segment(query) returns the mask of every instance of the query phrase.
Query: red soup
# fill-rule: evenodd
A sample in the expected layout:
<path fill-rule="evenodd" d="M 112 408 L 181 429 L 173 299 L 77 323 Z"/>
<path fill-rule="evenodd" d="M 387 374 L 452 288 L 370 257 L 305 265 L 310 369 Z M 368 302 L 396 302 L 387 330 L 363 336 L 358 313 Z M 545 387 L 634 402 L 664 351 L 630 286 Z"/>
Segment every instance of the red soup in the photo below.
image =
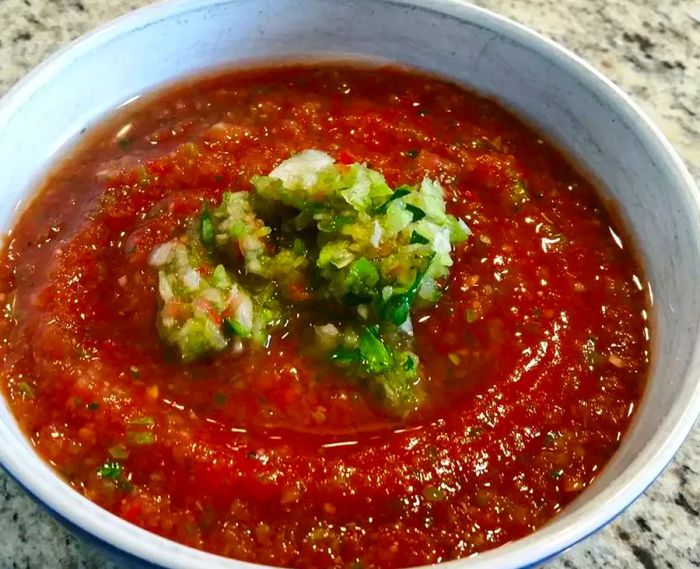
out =
<path fill-rule="evenodd" d="M 644 389 L 649 359 L 649 332 L 642 272 L 620 227 L 592 187 L 554 148 L 498 105 L 442 80 L 393 67 L 369 68 L 324 64 L 238 71 L 175 87 L 127 108 L 86 138 L 50 175 L 7 239 L 0 271 L 2 384 L 12 411 L 37 450 L 75 490 L 111 512 L 154 533 L 220 555 L 272 565 L 306 567 L 406 567 L 470 556 L 529 534 L 557 514 L 594 480 L 618 447 Z"/>

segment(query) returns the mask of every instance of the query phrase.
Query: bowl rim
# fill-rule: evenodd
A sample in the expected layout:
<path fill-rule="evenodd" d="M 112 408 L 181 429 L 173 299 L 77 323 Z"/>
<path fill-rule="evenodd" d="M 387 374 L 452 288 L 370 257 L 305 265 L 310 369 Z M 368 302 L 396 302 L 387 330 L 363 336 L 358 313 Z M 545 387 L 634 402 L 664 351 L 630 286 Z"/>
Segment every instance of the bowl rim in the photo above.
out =
<path fill-rule="evenodd" d="M 700 412 L 700 376 L 696 376 L 689 397 L 675 400 L 670 411 L 644 448 L 622 473 L 597 495 L 579 507 L 569 520 L 554 519 L 532 534 L 476 556 L 440 563 L 443 567 L 479 569 L 513 569 L 539 565 L 589 536 L 617 516 L 651 485 L 671 460 L 690 432 Z M 41 472 L 28 468 L 7 442 L 14 437 L 4 425 L 0 425 L 0 456 L 3 468 L 31 496 L 55 516 L 112 552 L 123 553 L 153 566 L 183 569 L 204 568 L 259 568 L 263 565 L 226 558 L 192 548 L 148 532 L 104 510 L 75 491 L 47 466 Z M 700 239 L 700 194 L 693 178 L 672 146 L 659 129 L 627 94 L 590 64 L 569 50 L 543 35 L 500 14 L 459 0 L 373 0 L 378 2 L 438 13 L 485 28 L 506 36 L 568 71 L 636 125 L 639 136 L 650 143 L 694 208 L 696 234 Z M 236 2 L 236 0 L 161 0 L 112 20 L 70 43 L 35 68 L 6 93 L 0 102 L 0 128 L 48 81 L 82 55 L 122 36 L 180 15 Z M 696 339 L 688 369 L 700 370 L 700 335 Z M 59 492 L 44 485 L 46 473 L 61 482 Z"/>

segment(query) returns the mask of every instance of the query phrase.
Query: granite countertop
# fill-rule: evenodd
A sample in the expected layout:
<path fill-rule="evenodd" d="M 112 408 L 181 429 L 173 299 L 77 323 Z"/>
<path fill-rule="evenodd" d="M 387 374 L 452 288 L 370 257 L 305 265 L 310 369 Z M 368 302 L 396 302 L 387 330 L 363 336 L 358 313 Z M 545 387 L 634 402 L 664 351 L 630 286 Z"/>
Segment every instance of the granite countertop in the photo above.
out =
<path fill-rule="evenodd" d="M 700 180 L 700 1 L 679 0 L 479 0 L 479 4 L 520 21 L 567 46 L 591 62 L 632 95 L 662 129 L 685 160 L 696 180 Z M 687 569 L 700 567 L 700 424 L 669 467 L 647 493 L 611 525 L 547 565 L 547 569 Z M 149 3 L 145 0 L 0 0 L 0 96 L 29 70 L 61 46 L 99 24 L 136 7 Z M 17 485 L 0 472 L 0 568 L 33 569 L 37 568 L 112 569 L 112 565 L 73 537 L 23 494 Z"/>

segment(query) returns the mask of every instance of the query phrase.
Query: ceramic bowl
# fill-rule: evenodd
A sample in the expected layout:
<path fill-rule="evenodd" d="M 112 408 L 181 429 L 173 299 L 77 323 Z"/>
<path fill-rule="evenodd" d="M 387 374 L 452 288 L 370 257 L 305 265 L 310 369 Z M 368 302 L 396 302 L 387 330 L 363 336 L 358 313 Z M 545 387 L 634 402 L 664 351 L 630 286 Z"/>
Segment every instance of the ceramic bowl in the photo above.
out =
<path fill-rule="evenodd" d="M 498 99 L 568 154 L 618 208 L 637 244 L 653 299 L 653 363 L 647 391 L 621 447 L 593 485 L 557 517 L 530 536 L 475 557 L 443 564 L 450 567 L 509 569 L 537 565 L 594 532 L 621 512 L 655 479 L 682 443 L 700 410 L 700 351 L 697 346 L 700 312 L 700 212 L 697 189 L 672 147 L 626 95 L 588 64 L 551 41 L 505 18 L 456 0 L 175 0 L 138 10 L 86 36 L 48 60 L 13 89 L 0 104 L 0 231 L 9 231 L 18 207 L 29 199 L 43 173 L 89 128 L 121 105 L 161 85 L 209 70 L 256 59 L 303 58 L 311 54 L 340 57 L 349 55 L 387 59 L 449 77 L 481 93 Z M 33 451 L 4 403 L 0 405 L 0 463 L 24 488 L 58 518 L 128 567 L 235 568 L 250 565 L 191 549 L 146 532 L 97 507 L 67 486 Z"/>

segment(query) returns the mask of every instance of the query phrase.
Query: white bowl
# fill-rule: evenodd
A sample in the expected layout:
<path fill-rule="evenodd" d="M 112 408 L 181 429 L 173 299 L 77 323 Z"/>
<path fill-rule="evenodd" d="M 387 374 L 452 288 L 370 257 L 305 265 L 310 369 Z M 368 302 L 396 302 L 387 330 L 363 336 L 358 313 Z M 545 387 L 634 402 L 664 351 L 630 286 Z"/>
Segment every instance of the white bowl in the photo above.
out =
<path fill-rule="evenodd" d="M 497 569 L 528 567 L 559 553 L 607 523 L 633 501 L 656 478 L 684 440 L 700 410 L 698 330 L 700 308 L 700 212 L 697 188 L 672 147 L 624 93 L 589 65 L 551 41 L 511 21 L 455 0 L 177 0 L 138 10 L 81 39 L 43 64 L 13 89 L 0 103 L 0 230 L 10 229 L 18 204 L 28 201 L 42 174 L 88 128 L 122 104 L 155 87 L 210 69 L 248 60 L 307 54 L 352 54 L 389 59 L 447 76 L 484 94 L 495 97 L 541 131 L 589 174 L 618 206 L 639 249 L 654 298 L 653 361 L 647 392 L 621 447 L 595 483 L 555 519 L 530 536 L 470 559 L 449 562 L 445 566 Z M 0 406 L 0 463 L 25 489 L 71 527 L 129 566 L 195 568 L 241 567 L 249 565 L 198 551 L 153 535 L 106 512 L 69 488 L 34 452 L 5 405 Z"/>

